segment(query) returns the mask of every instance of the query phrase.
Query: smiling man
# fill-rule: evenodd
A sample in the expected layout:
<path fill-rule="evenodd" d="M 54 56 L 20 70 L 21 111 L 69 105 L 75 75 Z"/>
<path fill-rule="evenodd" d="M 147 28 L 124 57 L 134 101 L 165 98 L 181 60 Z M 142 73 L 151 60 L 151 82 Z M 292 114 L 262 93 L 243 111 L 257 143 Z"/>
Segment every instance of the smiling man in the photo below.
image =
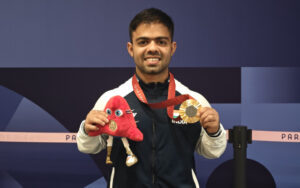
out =
<path fill-rule="evenodd" d="M 169 71 L 169 65 L 172 55 L 175 53 L 177 44 L 173 40 L 173 35 L 174 27 L 172 19 L 165 13 L 158 9 L 150 8 L 142 11 L 135 16 L 131 22 L 129 27 L 129 31 L 131 42 L 126 43 L 129 55 L 133 58 L 136 66 L 136 74 L 123 84 L 116 88 L 106 92 L 99 98 L 94 107 L 88 114 L 86 118 L 81 124 L 77 136 L 77 144 L 80 151 L 86 153 L 98 153 L 107 147 L 107 151 L 111 157 L 112 165 L 112 170 L 108 187 L 121 188 L 135 188 L 152 187 L 167 188 L 171 187 L 186 188 L 199 187 L 195 172 L 194 151 L 207 158 L 217 158 L 223 153 L 226 147 L 226 133 L 223 127 L 220 123 L 218 112 L 212 108 L 206 99 L 199 93 L 192 91 L 175 79 Z M 104 126 L 108 121 L 108 114 L 103 110 L 109 98 L 119 95 L 125 98 L 134 113 L 137 126 L 143 134 L 144 138 L 142 142 L 128 141 L 131 147 L 138 160 L 133 166 L 127 167 L 125 161 L 132 154 L 124 152 L 121 139 L 116 137 L 114 140 L 114 146 L 112 149 L 108 143 L 106 135 L 101 135 L 94 137 L 88 136 L 89 132 L 97 131 L 99 125 Z M 161 109 L 153 108 L 151 104 L 173 99 L 186 93 L 197 102 L 196 109 L 193 105 L 189 110 L 193 115 L 192 119 L 200 120 L 195 122 L 188 122 L 177 119 L 175 111 L 180 107 L 176 104 Z"/>
<path fill-rule="evenodd" d="M 136 65 L 136 72 L 141 78 L 143 80 L 151 82 L 162 82 L 166 80 L 168 76 L 168 66 L 171 60 L 171 56 L 175 53 L 176 47 L 176 42 L 172 41 L 172 38 L 169 31 L 167 27 L 161 23 L 157 22 L 152 23 L 141 23 L 131 34 L 131 38 L 132 42 L 128 42 L 127 47 L 129 53 L 133 58 Z M 149 78 L 143 78 L 148 75 Z M 152 80 L 146 80 L 150 78 Z"/>

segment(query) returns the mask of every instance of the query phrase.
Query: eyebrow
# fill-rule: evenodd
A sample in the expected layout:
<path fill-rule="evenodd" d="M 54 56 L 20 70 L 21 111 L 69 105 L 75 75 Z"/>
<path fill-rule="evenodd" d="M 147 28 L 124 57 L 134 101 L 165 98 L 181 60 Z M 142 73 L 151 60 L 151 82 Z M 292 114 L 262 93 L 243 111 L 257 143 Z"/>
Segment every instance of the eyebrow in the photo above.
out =
<path fill-rule="evenodd" d="M 161 39 L 171 40 L 169 39 L 171 38 L 162 36 L 160 37 L 153 38 L 145 37 L 138 37 L 136 40 L 136 41 L 141 40 L 147 40 L 151 39 L 154 40 L 152 39 L 157 40 L 163 40 Z"/>

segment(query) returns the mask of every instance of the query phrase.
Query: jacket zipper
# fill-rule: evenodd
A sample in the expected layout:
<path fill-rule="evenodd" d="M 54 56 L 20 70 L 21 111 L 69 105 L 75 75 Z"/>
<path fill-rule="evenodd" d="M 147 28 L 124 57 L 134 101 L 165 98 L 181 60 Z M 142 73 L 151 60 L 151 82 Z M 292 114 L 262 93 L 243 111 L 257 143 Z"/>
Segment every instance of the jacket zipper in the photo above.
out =
<path fill-rule="evenodd" d="M 152 129 L 153 133 L 152 140 L 152 184 L 154 185 L 156 180 L 155 167 L 155 156 L 156 158 L 155 154 L 156 150 L 155 152 L 156 148 L 155 147 L 156 131 L 156 126 L 154 121 L 153 119 Z"/>

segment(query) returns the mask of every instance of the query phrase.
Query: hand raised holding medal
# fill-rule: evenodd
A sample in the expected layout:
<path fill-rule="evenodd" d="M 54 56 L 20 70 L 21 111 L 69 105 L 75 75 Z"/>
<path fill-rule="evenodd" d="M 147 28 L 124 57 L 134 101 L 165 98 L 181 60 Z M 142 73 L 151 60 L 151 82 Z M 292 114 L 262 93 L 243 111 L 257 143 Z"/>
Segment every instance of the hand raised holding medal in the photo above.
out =
<path fill-rule="evenodd" d="M 202 107 L 199 103 L 199 102 L 193 99 L 188 99 L 181 104 L 179 110 L 179 114 L 182 120 L 183 120 L 188 123 L 195 123 L 199 120 L 203 128 L 205 128 L 208 133 L 213 134 L 217 132 L 219 128 L 220 124 L 219 120 L 219 116 L 218 112 L 214 109 L 210 107 Z"/>
<path fill-rule="evenodd" d="M 198 110 L 197 115 L 200 119 L 200 122 L 203 128 L 205 128 L 207 133 L 212 134 L 217 133 L 220 127 L 220 123 L 219 116 L 218 112 L 213 108 L 209 107 L 202 107 Z"/>

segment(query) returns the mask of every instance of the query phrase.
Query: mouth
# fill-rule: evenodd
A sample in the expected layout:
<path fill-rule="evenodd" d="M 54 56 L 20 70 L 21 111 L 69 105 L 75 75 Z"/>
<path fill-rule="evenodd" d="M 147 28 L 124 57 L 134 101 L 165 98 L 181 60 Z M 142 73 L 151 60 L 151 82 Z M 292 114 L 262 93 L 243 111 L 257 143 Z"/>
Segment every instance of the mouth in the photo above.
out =
<path fill-rule="evenodd" d="M 144 58 L 144 62 L 145 61 L 147 65 L 155 65 L 159 63 L 161 59 L 160 57 L 146 57 L 148 58 Z"/>
<path fill-rule="evenodd" d="M 118 127 L 116 122 L 114 120 L 110 120 L 109 123 L 109 129 L 112 131 L 116 131 Z"/>

